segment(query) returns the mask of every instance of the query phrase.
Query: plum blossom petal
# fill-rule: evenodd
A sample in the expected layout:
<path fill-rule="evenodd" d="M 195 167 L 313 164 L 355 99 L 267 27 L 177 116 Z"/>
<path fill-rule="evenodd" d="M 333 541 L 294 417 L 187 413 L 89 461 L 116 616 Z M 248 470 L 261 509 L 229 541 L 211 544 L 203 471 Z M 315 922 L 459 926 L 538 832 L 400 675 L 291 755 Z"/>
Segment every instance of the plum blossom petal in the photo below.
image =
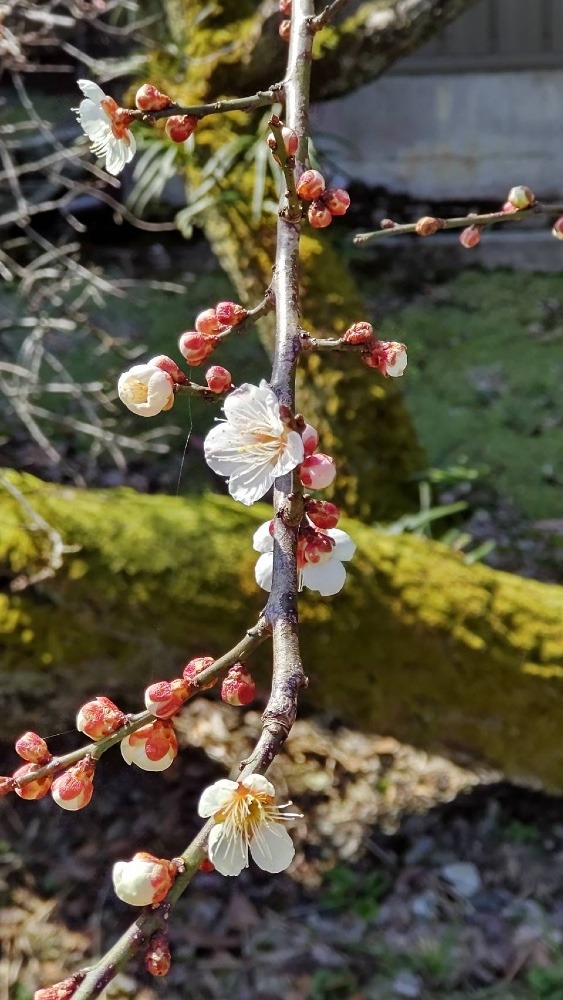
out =
<path fill-rule="evenodd" d="M 92 143 L 92 150 L 97 156 L 105 157 L 107 172 L 116 176 L 134 156 L 136 151 L 136 140 L 129 128 L 132 118 L 131 113 L 119 108 L 116 102 L 105 94 L 103 90 L 91 80 L 79 80 L 78 85 L 85 97 L 75 111 L 80 125 Z"/>
<path fill-rule="evenodd" d="M 345 584 L 346 572 L 343 563 L 353 557 L 356 545 L 347 533 L 338 528 L 325 529 L 323 534 L 328 535 L 335 543 L 330 553 L 319 563 L 307 563 L 301 571 L 300 579 L 301 585 L 318 592 L 323 596 L 332 596 L 339 592 Z M 273 569 L 273 539 L 269 531 L 270 522 L 265 522 L 255 532 L 253 538 L 253 548 L 261 553 L 255 565 L 255 579 L 259 586 L 268 592 L 271 590 Z"/>
<path fill-rule="evenodd" d="M 173 381 L 170 375 L 154 365 L 148 363 L 136 365 L 120 376 L 118 382 L 118 393 L 121 400 L 129 410 L 138 415 L 146 417 L 154 416 L 164 410 L 170 409 L 174 401 Z"/>
<path fill-rule="evenodd" d="M 288 867 L 294 856 L 295 851 L 291 839 L 283 827 L 282 822 L 300 818 L 300 814 L 284 812 L 285 806 L 278 807 L 274 804 L 275 794 L 274 786 L 261 775 L 251 775 L 238 782 L 222 779 L 203 791 L 198 807 L 198 814 L 204 817 L 214 816 L 215 823 L 210 833 L 207 846 L 209 859 L 220 873 L 227 876 L 237 876 L 248 864 L 249 850 L 256 863 L 266 871 L 277 873 Z"/>
<path fill-rule="evenodd" d="M 332 596 L 339 592 L 344 586 L 346 578 L 345 566 L 337 558 L 332 558 L 327 561 L 315 564 L 307 564 L 302 571 L 302 577 L 303 585 L 312 590 L 318 592 L 323 596 Z"/>
<path fill-rule="evenodd" d="M 273 484 L 275 479 L 291 471 L 303 461 L 304 451 L 301 436 L 296 432 L 289 429 L 282 419 L 277 398 L 266 382 L 262 381 L 259 386 L 244 384 L 227 396 L 223 407 L 226 419 L 211 429 L 205 440 L 204 446 L 206 461 L 214 472 L 229 479 L 229 492 L 233 498 L 247 505 L 251 505 L 265 495 Z"/>

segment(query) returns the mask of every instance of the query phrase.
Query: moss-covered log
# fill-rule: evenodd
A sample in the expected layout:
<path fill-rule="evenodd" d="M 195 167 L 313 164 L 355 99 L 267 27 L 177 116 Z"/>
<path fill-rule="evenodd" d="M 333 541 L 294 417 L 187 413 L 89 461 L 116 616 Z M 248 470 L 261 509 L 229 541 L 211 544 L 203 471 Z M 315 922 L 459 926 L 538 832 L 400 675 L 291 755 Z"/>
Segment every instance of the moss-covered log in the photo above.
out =
<path fill-rule="evenodd" d="M 327 602 L 305 591 L 301 610 L 305 664 L 311 680 L 307 703 L 334 713 L 352 725 L 390 733 L 425 748 L 501 768 L 508 776 L 539 781 L 547 788 L 563 790 L 563 589 L 466 563 L 448 548 L 408 536 L 388 536 L 352 521 L 346 526 L 359 545 L 344 592 Z M 0 598 L 2 728 L 8 735 L 29 726 L 51 732 L 69 722 L 83 693 L 112 692 L 131 710 L 137 707 L 146 680 L 175 675 L 189 656 L 222 652 L 240 637 L 257 616 L 263 596 L 253 583 L 252 531 L 267 514 L 267 508 L 246 510 L 226 499 L 211 497 L 198 500 L 141 495 L 128 490 L 86 492 L 9 474 L 37 511 L 71 543 L 81 546 L 56 575 L 19 592 L 10 592 L 9 580 L 43 567 L 50 543 L 43 532 L 29 530 L 29 516 L 6 490 L 0 496 L 0 572 L 4 585 Z M 269 663 L 266 646 L 256 656 L 264 682 Z"/>

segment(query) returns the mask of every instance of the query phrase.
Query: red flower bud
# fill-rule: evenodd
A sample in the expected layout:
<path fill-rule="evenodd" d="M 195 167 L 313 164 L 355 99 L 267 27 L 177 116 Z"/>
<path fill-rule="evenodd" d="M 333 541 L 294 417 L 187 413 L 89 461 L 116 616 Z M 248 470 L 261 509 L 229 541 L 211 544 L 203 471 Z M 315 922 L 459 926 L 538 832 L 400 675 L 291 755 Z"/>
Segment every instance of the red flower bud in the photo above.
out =
<path fill-rule="evenodd" d="M 425 237 L 434 234 L 443 227 L 444 223 L 442 219 L 427 216 L 419 219 L 416 223 L 415 231 L 417 235 Z"/>
<path fill-rule="evenodd" d="M 223 681 L 221 689 L 221 699 L 232 706 L 241 706 L 249 704 L 254 699 L 256 691 L 256 685 L 251 675 L 242 663 L 238 663 L 231 667 Z"/>
<path fill-rule="evenodd" d="M 208 858 L 204 858 L 201 862 L 199 866 L 199 870 L 207 873 L 215 871 L 215 866 Z"/>
<path fill-rule="evenodd" d="M 302 484 L 307 488 L 318 490 L 324 489 L 331 485 L 336 475 L 336 469 L 332 458 L 326 454 L 320 453 L 306 457 L 300 467 L 299 471 Z"/>
<path fill-rule="evenodd" d="M 332 220 L 332 215 L 328 208 L 324 204 L 321 200 L 315 200 L 310 204 L 308 211 L 308 218 L 309 222 L 313 228 L 324 228 L 331 224 Z"/>
<path fill-rule="evenodd" d="M 284 15 L 289 17 L 291 15 L 292 5 L 292 0 L 279 0 L 279 9 L 280 13 Z"/>
<path fill-rule="evenodd" d="M 15 779 L 11 776 L 0 776 L 0 797 L 6 795 L 15 790 Z"/>
<path fill-rule="evenodd" d="M 85 758 L 69 768 L 62 774 L 54 780 L 51 791 L 52 796 L 57 805 L 68 811 L 74 811 L 84 808 L 91 800 L 93 792 L 93 780 L 95 769 L 95 762 L 90 758 Z"/>
<path fill-rule="evenodd" d="M 183 677 L 186 682 L 195 688 L 201 690 L 205 690 L 214 686 L 217 682 L 217 678 L 208 681 L 204 684 L 199 684 L 197 678 L 202 671 L 206 669 L 214 663 L 214 657 L 208 656 L 201 656 L 192 659 L 183 669 Z"/>
<path fill-rule="evenodd" d="M 98 697 L 82 706 L 77 715 L 76 724 L 77 729 L 93 740 L 99 740 L 121 728 L 126 723 L 126 716 L 111 700 L 103 696 Z"/>
<path fill-rule="evenodd" d="M 53 782 L 53 777 L 50 775 L 43 776 L 35 780 L 31 780 L 19 787 L 17 783 L 18 779 L 33 773 L 39 769 L 40 765 L 32 763 L 27 763 L 15 771 L 13 777 L 16 782 L 14 790 L 19 797 L 26 800 L 35 800 L 43 798 L 49 791 Z"/>
<path fill-rule="evenodd" d="M 149 83 L 144 83 L 137 91 L 135 98 L 136 107 L 140 110 L 145 111 L 155 111 L 162 110 L 169 106 L 173 103 L 169 97 L 161 92 L 153 85 Z"/>
<path fill-rule="evenodd" d="M 187 699 L 189 694 L 188 685 L 184 679 L 179 678 L 170 682 L 165 680 L 151 684 L 145 691 L 144 698 L 146 709 L 159 719 L 166 719 L 177 713 Z"/>
<path fill-rule="evenodd" d="M 346 331 L 342 337 L 343 342 L 356 345 L 361 344 L 369 344 L 373 337 L 373 328 L 371 324 L 365 321 L 360 321 L 350 326 Z"/>
<path fill-rule="evenodd" d="M 148 364 L 159 368 L 163 371 L 170 375 L 174 383 L 181 385 L 187 383 L 187 377 L 173 360 L 167 356 L 163 355 L 159 355 L 149 360 Z"/>
<path fill-rule="evenodd" d="M 232 377 L 230 372 L 226 368 L 216 365 L 209 368 L 205 375 L 208 387 L 214 392 L 221 393 L 229 389 L 232 384 Z"/>
<path fill-rule="evenodd" d="M 476 225 L 472 225 L 462 230 L 459 237 L 459 241 L 463 247 L 468 249 L 476 246 L 480 242 L 482 227 Z"/>
<path fill-rule="evenodd" d="M 193 115 L 174 115 L 166 120 L 165 131 L 169 138 L 176 143 L 181 143 L 185 141 L 189 138 L 196 128 L 198 123 L 198 118 Z"/>
<path fill-rule="evenodd" d="M 380 229 L 392 229 L 396 227 L 397 223 L 392 220 L 388 218 L 383 218 L 380 223 Z"/>
<path fill-rule="evenodd" d="M 32 731 L 24 733 L 16 742 L 15 745 L 16 752 L 23 760 L 40 765 L 45 765 L 53 758 L 44 739 L 38 734 Z"/>
<path fill-rule="evenodd" d="M 289 42 L 290 38 L 291 28 L 291 20 L 287 19 L 281 22 L 278 29 L 280 38 L 285 42 Z"/>
<path fill-rule="evenodd" d="M 341 216 L 346 213 L 350 205 L 350 195 L 343 189 L 337 188 L 327 190 L 322 197 L 322 200 L 333 216 Z"/>
<path fill-rule="evenodd" d="M 242 306 L 236 303 L 228 301 L 218 303 L 214 310 L 217 320 L 221 327 L 229 327 L 237 325 L 247 317 L 247 310 Z M 202 332 L 220 332 L 215 330 L 208 330 L 202 329 Z M 197 319 L 195 328 L 200 329 L 197 325 Z"/>
<path fill-rule="evenodd" d="M 551 231 L 553 236 L 559 240 L 563 240 L 563 216 L 557 219 L 554 224 Z"/>
<path fill-rule="evenodd" d="M 311 169 L 303 172 L 297 182 L 296 187 L 299 197 L 309 201 L 317 198 L 325 191 L 325 182 L 324 178 L 320 172 L 316 170 Z"/>
<path fill-rule="evenodd" d="M 33 1000 L 69 1000 L 74 994 L 86 975 L 86 971 L 80 971 L 66 979 L 49 987 L 43 988 L 36 991 L 33 996 Z"/>
<path fill-rule="evenodd" d="M 196 366 L 202 363 L 213 351 L 217 345 L 217 341 L 215 337 L 211 336 L 207 336 L 199 332 L 195 331 L 193 332 L 187 332 L 181 335 L 179 341 L 179 349 L 181 354 L 185 358 L 189 365 Z"/>

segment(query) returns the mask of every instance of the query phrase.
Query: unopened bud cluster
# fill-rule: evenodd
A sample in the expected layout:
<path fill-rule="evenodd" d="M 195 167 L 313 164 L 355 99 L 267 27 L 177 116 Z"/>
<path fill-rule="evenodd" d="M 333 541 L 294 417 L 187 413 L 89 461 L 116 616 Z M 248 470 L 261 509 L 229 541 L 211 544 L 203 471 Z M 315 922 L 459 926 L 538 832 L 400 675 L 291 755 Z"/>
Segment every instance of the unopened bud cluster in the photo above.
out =
<path fill-rule="evenodd" d="M 303 172 L 296 184 L 297 193 L 302 200 L 311 202 L 308 209 L 307 216 L 310 223 L 314 228 L 326 228 L 332 221 L 333 216 L 343 216 L 347 211 L 350 204 L 350 197 L 346 191 L 340 188 L 327 189 L 324 177 L 318 170 L 311 169 Z"/>
<path fill-rule="evenodd" d="M 399 377 L 403 375 L 407 364 L 407 354 L 405 345 L 399 342 L 383 341 L 375 338 L 373 328 L 370 323 L 364 321 L 353 324 L 342 337 L 342 342 L 357 346 L 361 345 L 360 355 L 367 366 L 379 370 L 384 376 Z"/>

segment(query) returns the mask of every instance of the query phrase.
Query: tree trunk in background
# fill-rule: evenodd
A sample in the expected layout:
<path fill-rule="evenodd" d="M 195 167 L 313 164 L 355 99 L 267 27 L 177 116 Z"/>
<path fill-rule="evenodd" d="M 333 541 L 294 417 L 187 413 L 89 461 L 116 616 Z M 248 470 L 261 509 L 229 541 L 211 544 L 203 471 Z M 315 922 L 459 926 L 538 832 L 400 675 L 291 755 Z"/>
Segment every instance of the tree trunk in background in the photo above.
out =
<path fill-rule="evenodd" d="M 4 737 L 14 736 L 28 728 L 49 733 L 68 726 L 84 696 L 103 693 L 116 698 L 126 710 L 137 711 L 147 681 L 176 676 L 192 655 L 224 653 L 256 620 L 265 597 L 253 581 L 252 532 L 269 515 L 266 506 L 248 509 L 225 498 L 186 499 L 136 494 L 133 490 L 87 491 L 41 483 L 29 475 L 7 474 L 37 512 L 62 533 L 65 543 L 80 545 L 54 577 L 11 594 L 9 581 L 44 567 L 49 544 L 44 533 L 29 530 L 29 515 L 7 491 L 0 493 L 0 575 L 4 584 L 0 599 L 0 690 Z M 431 751 L 499 768 L 512 778 L 539 781 L 548 789 L 563 791 L 563 589 L 471 564 L 442 545 L 407 536 L 388 536 L 355 522 L 344 525 L 358 544 L 344 592 L 328 601 L 306 591 L 301 605 L 303 655 L 311 684 L 303 698 L 306 704 L 332 713 L 349 725 L 390 734 Z M 270 647 L 266 643 L 250 662 L 266 692 L 270 668 Z"/>

